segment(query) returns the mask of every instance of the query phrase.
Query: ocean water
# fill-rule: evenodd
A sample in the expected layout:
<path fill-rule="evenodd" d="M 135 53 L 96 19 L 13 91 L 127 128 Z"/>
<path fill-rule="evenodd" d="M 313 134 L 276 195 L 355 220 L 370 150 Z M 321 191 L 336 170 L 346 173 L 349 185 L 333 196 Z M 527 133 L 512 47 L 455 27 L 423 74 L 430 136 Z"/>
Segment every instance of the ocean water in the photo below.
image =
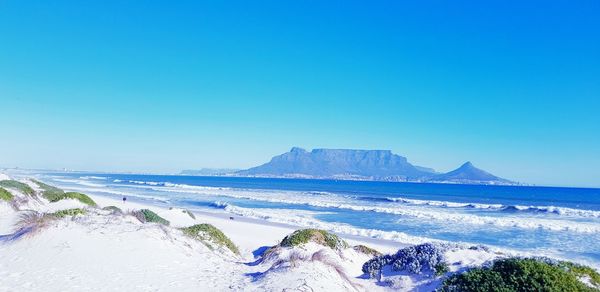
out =
<path fill-rule="evenodd" d="M 600 189 L 540 187 L 464 185 L 320 180 L 255 178 L 175 176 L 155 175 L 57 173 L 35 173 L 43 181 L 68 189 L 108 196 L 120 197 L 165 206 L 176 206 L 207 211 L 224 212 L 276 222 L 327 229 L 337 232 L 409 243 L 419 243 L 435 240 L 489 245 L 495 248 L 572 260 L 600 267 Z"/>

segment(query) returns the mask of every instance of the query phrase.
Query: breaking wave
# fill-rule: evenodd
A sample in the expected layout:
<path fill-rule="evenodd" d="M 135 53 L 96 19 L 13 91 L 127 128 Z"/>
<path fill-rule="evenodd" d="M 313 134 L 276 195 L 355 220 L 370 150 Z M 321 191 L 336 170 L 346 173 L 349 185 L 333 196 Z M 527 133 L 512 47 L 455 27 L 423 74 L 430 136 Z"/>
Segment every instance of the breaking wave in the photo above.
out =
<path fill-rule="evenodd" d="M 362 207 L 366 211 L 372 210 L 387 213 L 396 213 L 385 211 L 385 209 L 395 209 L 393 205 L 381 205 L 385 203 L 399 203 L 414 206 L 428 206 L 444 208 L 454 208 L 475 209 L 505 212 L 544 213 L 566 216 L 570 216 L 588 218 L 600 218 L 600 211 L 589 210 L 552 206 L 531 206 L 492 204 L 470 203 L 461 203 L 445 201 L 427 200 L 410 199 L 399 197 L 367 197 L 341 196 L 333 193 L 323 192 L 304 192 L 261 190 L 254 190 L 216 187 L 185 185 L 187 184 L 176 184 L 165 182 L 150 182 L 128 181 L 132 183 L 141 184 L 152 186 L 160 186 L 168 188 L 154 189 L 158 191 L 181 192 L 190 192 L 199 194 L 216 195 L 247 199 L 266 201 L 276 203 L 305 204 L 313 205 L 316 207 L 321 207 L 336 208 L 331 202 L 352 204 L 352 209 L 359 211 Z M 359 201 L 369 201 L 382 204 L 375 205 L 383 208 L 373 208 L 373 205 L 362 205 Z M 319 199 L 326 198 L 326 201 L 314 202 L 315 196 L 319 196 Z M 285 198 L 278 198 L 278 195 L 285 194 Z M 346 208 L 346 205 L 340 205 L 339 208 Z M 225 192 L 214 192 L 212 191 L 227 191 Z"/>
<path fill-rule="evenodd" d="M 584 217 L 593 218 L 600 218 L 600 211 L 589 210 L 552 206 L 534 206 L 512 205 L 492 204 L 470 203 L 460 203 L 444 201 L 426 200 L 408 199 L 399 197 L 393 198 L 389 197 L 381 198 L 363 197 L 367 200 L 376 199 L 383 201 L 409 204 L 412 205 L 423 205 L 450 208 L 470 208 L 496 211 L 511 212 L 522 212 L 547 213 L 559 215 Z"/>
<path fill-rule="evenodd" d="M 583 217 L 599 217 L 596 211 L 581 210 L 564 208 L 537 207 L 533 208 L 516 206 L 512 208 L 500 205 L 465 204 L 459 203 L 432 201 L 407 200 L 399 198 L 398 202 L 405 201 L 402 205 L 380 203 L 372 204 L 361 204 L 359 200 L 337 195 L 324 195 L 320 193 L 290 191 L 252 190 L 193 186 L 172 184 L 168 187 L 163 187 L 152 189 L 155 190 L 176 193 L 189 199 L 195 199 L 188 194 L 211 196 L 218 196 L 290 205 L 302 205 L 320 208 L 340 209 L 363 212 L 371 212 L 391 214 L 407 217 L 442 222 L 449 224 L 488 225 L 501 228 L 539 229 L 554 231 L 567 231 L 581 233 L 595 233 L 600 232 L 600 224 L 593 222 L 585 222 L 566 220 L 558 216 L 536 217 L 502 216 L 494 216 L 490 213 L 482 213 L 476 214 L 461 212 L 457 212 L 456 208 L 470 208 L 489 209 L 504 213 L 509 212 L 533 212 L 530 210 L 539 210 L 550 214 L 569 215 Z M 436 208 L 423 207 L 423 205 L 431 206 Z"/>
<path fill-rule="evenodd" d="M 312 216 L 315 212 L 296 212 L 292 215 L 289 210 L 273 209 L 254 209 L 239 207 L 226 202 L 216 201 L 211 205 L 214 207 L 236 215 L 256 219 L 265 220 L 271 222 L 296 226 L 307 228 L 311 228 L 322 229 L 337 233 L 355 236 L 369 237 L 369 238 L 390 240 L 406 244 L 408 243 L 415 244 L 430 242 L 440 242 L 442 241 L 429 238 L 410 235 L 402 232 L 394 231 L 387 231 L 372 229 L 357 228 L 347 224 L 326 222 L 315 219 Z"/>
<path fill-rule="evenodd" d="M 183 189 L 190 190 L 227 190 L 231 188 L 216 187 L 200 186 L 189 185 L 185 184 L 178 184 L 167 182 L 142 181 L 132 180 L 123 181 L 123 180 L 116 179 L 112 182 L 118 183 L 125 182 L 139 185 L 154 186 L 167 187 Z"/>
<path fill-rule="evenodd" d="M 451 202 L 445 201 L 411 199 L 399 197 L 358 197 L 324 192 L 269 190 L 244 189 L 201 186 L 163 182 L 141 181 L 129 180 L 128 183 L 146 186 L 152 190 L 164 192 L 177 193 L 168 198 L 181 199 L 195 199 L 189 194 L 226 197 L 283 204 L 302 205 L 320 208 L 340 209 L 364 212 L 371 212 L 391 214 L 407 217 L 442 222 L 449 224 L 487 225 L 502 228 L 540 229 L 554 231 L 567 231 L 581 233 L 600 233 L 600 222 L 585 222 L 570 220 L 570 217 L 585 218 L 600 218 L 600 211 L 587 210 L 550 206 L 529 206 Z M 468 212 L 457 212 L 460 209 L 473 209 L 485 211 L 493 211 L 493 213 L 483 212 L 476 213 Z M 550 214 L 550 216 L 540 217 L 527 216 L 532 213 L 539 213 Z M 518 213 L 524 216 L 501 216 L 502 213 Z"/>

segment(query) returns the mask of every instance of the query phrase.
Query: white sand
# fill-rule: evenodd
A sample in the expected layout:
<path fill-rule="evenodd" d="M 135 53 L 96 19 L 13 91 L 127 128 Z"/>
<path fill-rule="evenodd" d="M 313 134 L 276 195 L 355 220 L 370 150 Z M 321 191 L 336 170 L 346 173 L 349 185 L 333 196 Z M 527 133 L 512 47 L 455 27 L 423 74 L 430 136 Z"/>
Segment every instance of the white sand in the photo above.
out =
<path fill-rule="evenodd" d="M 5 180 L 10 180 L 10 178 L 7 174 L 1 173 L 0 174 L 0 181 Z"/>
<path fill-rule="evenodd" d="M 88 214 L 65 218 L 52 222 L 48 228 L 35 235 L 0 244 L 0 291 L 281 291 L 288 288 L 294 291 L 376 291 L 390 289 L 379 285 L 374 280 L 360 278 L 362 264 L 370 258 L 349 248 L 341 251 L 337 251 L 312 243 L 299 247 L 277 251 L 271 259 L 259 263 L 258 251 L 274 245 L 298 228 L 290 226 L 236 216 L 232 221 L 227 214 L 203 212 L 194 212 L 196 219 L 192 218 L 181 209 L 168 209 L 131 202 L 125 202 L 101 196 L 90 196 L 101 206 L 116 206 L 125 211 L 144 209 L 150 209 L 171 222 L 171 227 L 151 223 L 143 224 L 132 216 L 109 215 L 108 211 L 88 207 Z M 184 235 L 178 228 L 201 223 L 210 223 L 223 231 L 239 247 L 241 254 L 237 256 L 225 248 L 212 250 L 200 242 Z M 451 269 L 457 269 L 480 264 L 495 256 L 484 251 L 457 251 L 448 255 L 453 262 L 459 262 Z M 41 198 L 39 202 L 32 200 L 23 207 L 41 212 L 52 212 L 63 209 L 87 206 L 75 200 L 64 200 L 52 204 Z M 23 211 L 13 211 L 6 202 L 0 202 L 0 235 L 13 232 L 12 226 Z M 401 291 L 430 289 L 438 283 L 432 278 L 410 276 L 398 279 L 406 283 L 397 288 Z M 397 243 L 357 237 L 345 237 L 350 244 L 364 244 L 386 252 L 394 252 L 401 246 Z"/>
<path fill-rule="evenodd" d="M 265 246 L 273 246 L 280 242 L 282 238 L 300 228 L 295 226 L 274 223 L 263 220 L 248 218 L 222 213 L 216 213 L 195 211 L 196 220 L 191 219 L 187 214 L 183 213 L 183 209 L 175 208 L 171 210 L 164 208 L 131 202 L 129 201 L 125 202 L 107 197 L 90 195 L 100 206 L 116 206 L 125 211 L 129 210 L 148 209 L 152 210 L 162 217 L 168 219 L 176 227 L 184 227 L 200 223 L 209 223 L 220 229 L 232 239 L 240 249 L 243 255 L 247 255 L 258 248 Z M 365 244 L 384 252 L 393 252 L 406 245 L 397 242 L 367 238 L 361 238 L 354 236 L 342 236 L 351 244 Z M 232 216 L 234 220 L 229 219 Z"/>

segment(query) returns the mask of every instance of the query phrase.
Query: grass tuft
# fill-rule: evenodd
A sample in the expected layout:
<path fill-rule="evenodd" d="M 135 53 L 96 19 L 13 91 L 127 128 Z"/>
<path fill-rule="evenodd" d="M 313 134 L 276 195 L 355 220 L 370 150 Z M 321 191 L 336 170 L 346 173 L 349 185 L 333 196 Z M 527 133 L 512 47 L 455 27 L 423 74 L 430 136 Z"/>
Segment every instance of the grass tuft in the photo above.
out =
<path fill-rule="evenodd" d="M 119 208 L 115 206 L 107 206 L 103 208 L 101 209 L 103 210 L 105 210 L 109 211 L 113 214 L 123 214 L 123 211 Z"/>
<path fill-rule="evenodd" d="M 86 211 L 77 207 L 76 209 L 70 209 L 62 210 L 52 213 L 42 213 L 34 211 L 26 211 L 20 214 L 19 219 L 14 226 L 15 226 L 15 232 L 5 237 L 7 241 L 13 241 L 23 237 L 30 237 L 35 235 L 50 225 L 53 221 L 69 216 L 84 215 Z"/>
<path fill-rule="evenodd" d="M 152 211 L 148 209 L 143 209 L 138 211 L 135 211 L 131 214 L 133 215 L 139 220 L 143 223 L 151 222 L 166 225 L 170 225 L 169 221 L 161 217 Z"/>
<path fill-rule="evenodd" d="M 364 245 L 357 245 L 353 247 L 354 250 L 361 253 L 372 256 L 378 256 L 382 255 L 382 253 L 374 249 Z"/>
<path fill-rule="evenodd" d="M 86 210 L 79 208 L 75 208 L 71 209 L 68 209 L 62 210 L 52 213 L 48 214 L 57 218 L 63 218 L 67 216 L 71 216 L 82 215 L 86 214 Z"/>
<path fill-rule="evenodd" d="M 15 225 L 16 231 L 10 236 L 10 240 L 15 240 L 24 236 L 32 236 L 38 233 L 50 225 L 51 222 L 58 218 L 49 214 L 40 213 L 35 211 L 27 211 L 20 214 L 18 220 Z"/>
<path fill-rule="evenodd" d="M 88 196 L 82 193 L 74 192 L 66 192 L 66 193 L 62 190 L 53 186 L 51 186 L 42 182 L 32 179 L 33 182 L 39 186 L 42 190 L 42 196 L 50 202 L 57 202 L 61 200 L 68 199 L 74 199 L 79 201 L 89 206 L 94 207 L 98 205 Z"/>
<path fill-rule="evenodd" d="M 51 202 L 55 202 L 61 200 L 61 196 L 65 195 L 64 194 L 64 191 L 60 189 L 55 187 L 33 179 L 31 179 L 31 181 L 38 185 L 42 190 L 42 196 L 46 199 Z"/>
<path fill-rule="evenodd" d="M 86 205 L 94 207 L 98 205 L 88 196 L 82 193 L 74 192 L 66 192 L 68 193 L 63 193 L 65 194 L 56 200 L 60 200 L 65 199 L 73 199 L 77 200 Z"/>
<path fill-rule="evenodd" d="M 13 200 L 14 196 L 10 192 L 5 189 L 1 187 L 0 188 L 0 200 L 3 200 L 9 202 Z"/>
<path fill-rule="evenodd" d="M 239 254 L 239 251 L 237 247 L 222 231 L 210 224 L 198 224 L 192 226 L 180 229 L 184 232 L 183 233 L 193 238 L 200 240 L 204 242 L 208 241 L 218 245 L 227 247 L 229 249 L 235 254 Z"/>
<path fill-rule="evenodd" d="M 1 181 L 0 182 L 0 187 L 8 188 L 12 188 L 17 190 L 22 193 L 30 196 L 34 196 L 35 195 L 35 191 L 28 185 L 24 183 L 18 181 L 12 180 L 3 180 Z"/>
<path fill-rule="evenodd" d="M 350 246 L 343 240 L 336 235 L 327 231 L 318 229 L 302 229 L 300 230 L 295 230 L 292 234 L 287 236 L 281 241 L 280 246 L 285 247 L 293 247 L 308 243 L 309 241 L 329 247 L 335 250 L 339 250 Z"/>

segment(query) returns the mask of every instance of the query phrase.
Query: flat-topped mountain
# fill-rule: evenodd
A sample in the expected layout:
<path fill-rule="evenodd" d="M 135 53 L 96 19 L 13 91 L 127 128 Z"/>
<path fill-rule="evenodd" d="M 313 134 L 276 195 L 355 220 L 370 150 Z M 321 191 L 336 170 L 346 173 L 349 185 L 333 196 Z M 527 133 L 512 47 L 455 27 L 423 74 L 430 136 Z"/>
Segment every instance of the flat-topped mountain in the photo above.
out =
<path fill-rule="evenodd" d="M 310 151 L 294 146 L 290 151 L 272 158 L 270 162 L 249 169 L 236 172 L 236 175 L 248 176 L 321 178 L 378 180 L 395 181 L 405 181 L 463 183 L 502 184 L 512 184 L 512 182 L 495 176 L 487 172 L 476 168 L 469 162 L 455 170 L 444 174 L 437 173 L 433 169 L 414 165 L 408 162 L 407 158 L 393 153 L 389 150 L 364 150 L 342 149 L 314 149 Z"/>
<path fill-rule="evenodd" d="M 406 158 L 395 154 L 388 150 L 361 150 L 339 149 L 315 149 L 309 152 L 299 147 L 294 147 L 289 152 L 273 157 L 270 162 L 238 173 L 247 175 L 300 176 L 328 177 L 343 176 L 383 177 L 398 176 L 409 179 L 417 179 L 431 176 L 431 171 L 425 168 L 415 166 L 409 163 Z"/>

